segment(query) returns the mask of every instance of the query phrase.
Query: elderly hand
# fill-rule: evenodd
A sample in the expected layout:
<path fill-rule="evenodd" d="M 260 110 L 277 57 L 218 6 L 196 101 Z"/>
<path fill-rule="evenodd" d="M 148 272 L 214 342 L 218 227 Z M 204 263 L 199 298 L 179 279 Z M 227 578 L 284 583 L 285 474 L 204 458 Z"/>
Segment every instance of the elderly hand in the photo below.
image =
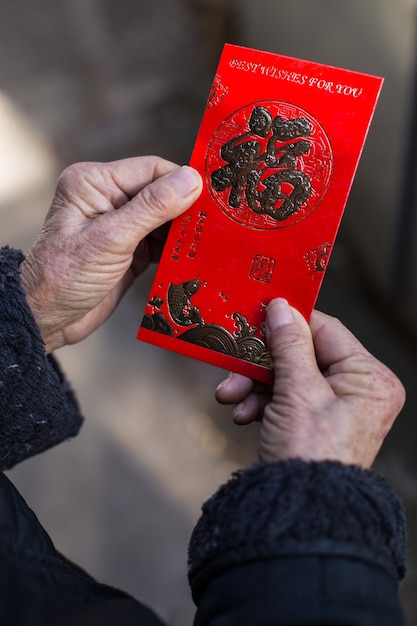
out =
<path fill-rule="evenodd" d="M 235 404 L 234 419 L 237 424 L 246 424 L 261 418 L 259 456 L 262 461 L 275 461 L 297 457 L 309 461 L 336 460 L 348 464 L 354 464 L 367 468 L 371 466 L 386 436 L 406 400 L 403 385 L 392 372 L 368 352 L 352 334 L 336 319 L 314 310 L 309 325 L 299 312 L 289 306 L 285 299 L 277 298 L 268 305 L 266 320 L 266 336 L 274 367 L 274 383 L 272 389 L 256 385 L 249 379 L 233 373 L 216 390 L 217 401 L 226 404 Z"/>
<path fill-rule="evenodd" d="M 109 163 L 80 163 L 71 166 L 64 171 L 58 182 L 56 193 L 40 234 L 21 267 L 21 281 L 29 304 L 42 334 L 48 352 L 66 344 L 75 343 L 83 339 L 109 317 L 134 278 L 143 272 L 151 261 L 158 260 L 166 234 L 165 224 L 189 208 L 201 193 L 202 183 L 199 174 L 190 167 L 177 165 L 156 157 L 137 157 Z"/>

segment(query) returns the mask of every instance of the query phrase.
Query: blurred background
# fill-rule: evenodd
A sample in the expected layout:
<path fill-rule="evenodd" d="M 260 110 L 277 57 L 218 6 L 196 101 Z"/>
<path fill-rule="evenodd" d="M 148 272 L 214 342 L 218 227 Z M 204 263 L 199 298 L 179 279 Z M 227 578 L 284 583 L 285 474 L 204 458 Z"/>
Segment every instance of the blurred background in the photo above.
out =
<path fill-rule="evenodd" d="M 404 381 L 408 394 L 407 404 L 385 444 L 376 464 L 404 498 L 409 522 L 409 572 L 400 590 L 409 626 L 417 626 L 417 350 L 417 261 L 415 253 L 417 196 L 417 0 L 294 0 L 290 3 L 279 0 L 61 0 L 2 0 L 0 11 L 0 243 L 27 250 L 39 230 L 53 194 L 57 176 L 68 163 L 83 160 L 107 161 L 134 155 L 154 153 L 182 163 L 188 161 L 223 43 L 231 42 L 383 76 L 385 83 L 317 307 L 341 318 L 376 356 L 388 364 Z M 61 350 L 57 356 L 76 389 L 86 420 L 81 436 L 15 468 L 10 475 L 49 532 L 58 548 L 102 581 L 123 588 L 157 610 L 173 626 L 191 624 L 194 612 L 186 578 L 187 542 L 203 502 L 232 471 L 256 460 L 256 426 L 242 429 L 231 424 L 230 410 L 215 403 L 212 392 L 226 372 L 135 341 L 152 278 L 151 270 L 129 294 L 110 321 L 84 343 Z"/>

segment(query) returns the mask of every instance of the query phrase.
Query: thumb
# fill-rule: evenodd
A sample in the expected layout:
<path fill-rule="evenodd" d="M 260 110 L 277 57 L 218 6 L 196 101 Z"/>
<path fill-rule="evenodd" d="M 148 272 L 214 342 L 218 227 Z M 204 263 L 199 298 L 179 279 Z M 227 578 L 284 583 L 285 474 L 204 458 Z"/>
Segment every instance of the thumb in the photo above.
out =
<path fill-rule="evenodd" d="M 313 378 L 320 374 L 317 364 L 312 336 L 309 325 L 302 315 L 283 298 L 276 298 L 269 303 L 266 315 L 266 336 L 268 348 L 272 358 L 275 382 L 273 391 L 286 394 L 291 396 L 292 390 L 296 393 L 302 393 L 305 389 L 310 387 Z"/>
<path fill-rule="evenodd" d="M 198 172 L 189 166 L 183 166 L 158 178 L 141 189 L 138 194 L 121 209 L 135 232 L 136 236 L 142 238 L 160 226 L 181 214 L 193 204 L 200 194 L 202 189 L 202 179 Z"/>

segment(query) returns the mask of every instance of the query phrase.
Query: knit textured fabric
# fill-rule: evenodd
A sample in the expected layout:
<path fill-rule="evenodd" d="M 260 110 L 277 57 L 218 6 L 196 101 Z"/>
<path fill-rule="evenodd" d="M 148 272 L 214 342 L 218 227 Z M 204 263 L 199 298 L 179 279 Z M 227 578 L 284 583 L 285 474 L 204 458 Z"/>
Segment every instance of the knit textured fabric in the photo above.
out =
<path fill-rule="evenodd" d="M 354 556 L 381 566 L 401 579 L 405 573 L 405 557 L 406 529 L 404 512 L 399 498 L 385 480 L 376 472 L 331 461 L 321 462 L 306 462 L 296 459 L 274 463 L 260 463 L 237 473 L 204 505 L 201 517 L 192 535 L 189 550 L 189 577 L 194 597 L 197 601 L 205 587 L 214 576 L 238 563 L 247 562 L 287 554 L 333 554 L 337 556 Z"/>
<path fill-rule="evenodd" d="M 25 256 L 21 252 L 7 246 L 0 248 L 0 427 L 2 435 L 0 442 L 0 469 L 8 469 L 24 459 L 39 453 L 78 433 L 82 420 L 74 394 L 65 380 L 55 359 L 46 355 L 43 341 L 20 284 L 20 274 L 19 267 Z"/>

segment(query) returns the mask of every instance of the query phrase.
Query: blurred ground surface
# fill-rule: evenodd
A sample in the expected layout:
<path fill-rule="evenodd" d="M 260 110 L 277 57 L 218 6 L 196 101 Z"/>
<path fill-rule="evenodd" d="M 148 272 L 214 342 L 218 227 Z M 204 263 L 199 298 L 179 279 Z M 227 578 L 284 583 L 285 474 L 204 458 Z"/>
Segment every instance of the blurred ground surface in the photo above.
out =
<path fill-rule="evenodd" d="M 45 525 L 59 549 L 102 581 L 124 588 L 155 608 L 172 626 L 191 624 L 194 611 L 186 579 L 186 546 L 202 503 L 233 470 L 255 460 L 256 427 L 241 430 L 231 424 L 229 410 L 214 403 L 212 391 L 225 373 L 216 369 L 135 341 L 135 336 L 153 275 L 150 271 L 127 297 L 109 322 L 81 345 L 63 349 L 58 355 L 76 390 L 87 421 L 79 438 L 25 463 L 11 472 L 11 477 Z M 222 40 L 238 36 L 224 7 L 232 7 L 232 2 L 160 0 L 156 3 L 128 0 L 116 3 L 106 0 L 40 0 L 31 8 L 22 0 L 4 0 L 0 12 L 0 241 L 27 250 L 40 225 L 51 198 L 57 174 L 70 162 L 82 160 L 110 160 L 136 154 L 157 153 L 183 163 L 188 160 Z M 409 626 L 417 625 L 416 583 L 417 575 L 417 464 L 416 455 L 417 355 L 412 339 L 394 321 L 393 312 L 374 299 L 360 281 L 348 242 L 341 237 L 333 254 L 318 307 L 341 318 L 374 353 L 397 372 L 408 387 L 408 405 L 387 440 L 377 463 L 405 499 L 410 525 L 410 569 L 402 591 Z"/>

